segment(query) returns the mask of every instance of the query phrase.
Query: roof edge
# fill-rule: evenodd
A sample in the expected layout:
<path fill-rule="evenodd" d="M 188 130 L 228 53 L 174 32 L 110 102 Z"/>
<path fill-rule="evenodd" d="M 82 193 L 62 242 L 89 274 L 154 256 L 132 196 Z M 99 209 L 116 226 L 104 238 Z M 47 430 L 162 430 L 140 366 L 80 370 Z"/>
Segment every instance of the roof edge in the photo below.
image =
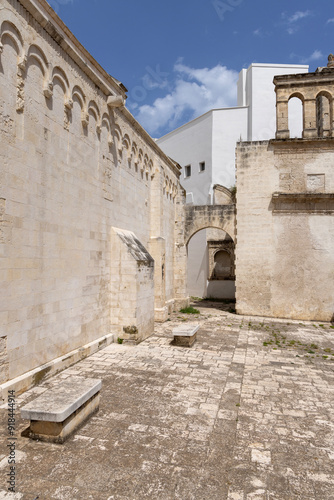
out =
<path fill-rule="evenodd" d="M 46 0 L 17 0 L 49 35 L 53 39 L 54 39 L 82 70 L 106 95 L 121 95 L 126 99 L 126 94 L 127 90 L 125 86 L 105 71 L 102 67 L 79 41 L 47 2 Z"/>
<path fill-rule="evenodd" d="M 124 115 L 135 129 L 149 144 L 155 152 L 160 158 L 164 160 L 178 177 L 181 175 L 181 167 L 179 164 L 164 153 L 157 143 L 142 126 L 134 117 L 128 109 L 125 107 L 119 110 Z"/>

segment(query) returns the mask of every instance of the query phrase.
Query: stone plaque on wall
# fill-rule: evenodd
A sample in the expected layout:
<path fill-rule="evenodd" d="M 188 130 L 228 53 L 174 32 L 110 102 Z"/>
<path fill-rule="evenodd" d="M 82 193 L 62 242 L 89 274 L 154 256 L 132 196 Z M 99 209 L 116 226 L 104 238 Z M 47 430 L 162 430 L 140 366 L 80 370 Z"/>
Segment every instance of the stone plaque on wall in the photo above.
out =
<path fill-rule="evenodd" d="M 308 174 L 307 177 L 307 191 L 316 192 L 324 192 L 325 188 L 325 174 Z"/>

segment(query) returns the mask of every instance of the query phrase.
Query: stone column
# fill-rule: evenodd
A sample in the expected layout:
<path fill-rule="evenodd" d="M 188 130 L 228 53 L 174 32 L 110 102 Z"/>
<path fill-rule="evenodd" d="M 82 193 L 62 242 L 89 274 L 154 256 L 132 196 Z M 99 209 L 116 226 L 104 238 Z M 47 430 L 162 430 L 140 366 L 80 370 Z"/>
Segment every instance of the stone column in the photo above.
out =
<path fill-rule="evenodd" d="M 165 239 L 161 237 L 151 237 L 149 245 L 150 254 L 154 259 L 155 263 L 154 272 L 154 303 L 155 321 L 160 322 L 165 322 L 168 318 L 168 308 L 166 305 L 166 295 L 165 291 L 166 287 L 165 281 L 166 269 L 165 263 L 166 245 Z M 168 272 L 172 272 L 174 270 L 168 270 Z"/>
<path fill-rule="evenodd" d="M 317 125 L 317 118 L 316 99 L 305 99 L 303 107 L 303 138 L 315 138 L 318 136 Z"/>
<path fill-rule="evenodd" d="M 184 235 L 185 231 L 185 190 L 178 184 L 178 192 L 175 199 L 175 241 L 174 264 L 174 269 L 175 311 L 182 307 L 187 307 L 189 304 L 189 297 L 187 291 L 187 252 L 185 239 Z"/>
<path fill-rule="evenodd" d="M 173 273 L 172 269 L 165 270 L 165 254 L 166 243 L 165 238 L 162 237 L 163 221 L 163 168 L 160 166 L 155 168 L 154 175 L 151 182 L 151 202 L 150 225 L 150 234 L 149 251 L 155 262 L 154 275 L 154 297 L 155 321 L 163 322 L 167 320 L 168 316 L 168 307 L 166 306 L 165 279 L 166 272 Z"/>
<path fill-rule="evenodd" d="M 276 139 L 288 139 L 290 136 L 288 118 L 288 100 L 278 100 L 279 96 L 277 94 L 276 111 Z"/>
<path fill-rule="evenodd" d="M 332 99 L 330 103 L 330 137 L 334 137 L 334 99 Z"/>

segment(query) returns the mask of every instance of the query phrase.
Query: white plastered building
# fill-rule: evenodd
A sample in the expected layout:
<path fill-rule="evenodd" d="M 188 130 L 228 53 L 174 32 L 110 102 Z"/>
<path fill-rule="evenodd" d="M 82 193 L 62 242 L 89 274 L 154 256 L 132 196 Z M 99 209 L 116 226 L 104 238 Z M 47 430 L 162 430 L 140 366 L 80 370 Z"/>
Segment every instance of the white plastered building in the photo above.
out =
<path fill-rule="evenodd" d="M 309 65 L 262 64 L 255 63 L 240 71 L 237 86 L 237 107 L 213 109 L 160 138 L 156 141 L 162 150 L 182 166 L 181 182 L 187 193 L 187 203 L 197 205 L 210 205 L 218 202 L 214 198 L 214 186 L 218 185 L 230 188 L 235 185 L 235 149 L 237 141 L 260 141 L 274 138 L 276 127 L 276 101 L 273 81 L 274 75 L 279 75 L 308 72 Z M 208 242 L 223 240 L 229 236 L 221 230 L 209 228 L 199 232 L 192 237 L 188 245 L 188 291 L 190 295 L 200 297 L 234 298 L 235 290 L 233 275 L 228 279 L 212 279 L 212 271 L 209 264 L 209 253 Z M 300 137 L 302 128 L 302 108 L 293 98 L 290 103 L 291 108 L 289 112 L 290 121 L 289 125 L 291 137 Z M 222 262 L 216 264 L 223 267 L 227 263 Z"/>

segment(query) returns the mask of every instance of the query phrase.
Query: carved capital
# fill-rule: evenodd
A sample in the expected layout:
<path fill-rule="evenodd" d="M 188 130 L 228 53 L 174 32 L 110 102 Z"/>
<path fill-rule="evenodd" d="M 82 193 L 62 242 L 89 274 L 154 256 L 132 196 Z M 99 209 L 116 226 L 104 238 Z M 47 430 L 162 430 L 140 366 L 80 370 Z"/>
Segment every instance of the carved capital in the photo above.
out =
<path fill-rule="evenodd" d="M 26 69 L 27 60 L 27 56 L 23 56 L 19 62 L 18 63 L 18 67 L 21 72 L 24 73 Z"/>
<path fill-rule="evenodd" d="M 108 107 L 113 108 L 117 108 L 124 107 L 125 103 L 125 99 L 121 96 L 109 96 L 107 102 Z"/>
<path fill-rule="evenodd" d="M 84 112 L 82 116 L 82 117 L 81 121 L 83 126 L 86 127 L 88 126 L 89 122 L 89 114 L 85 112 Z"/>
<path fill-rule="evenodd" d="M 53 84 L 52 82 L 48 82 L 44 87 L 43 89 L 43 93 L 45 97 L 49 99 L 50 98 L 53 96 Z"/>
<path fill-rule="evenodd" d="M 73 107 L 73 100 L 70 98 L 66 100 L 65 103 L 65 107 L 69 112 Z"/>

